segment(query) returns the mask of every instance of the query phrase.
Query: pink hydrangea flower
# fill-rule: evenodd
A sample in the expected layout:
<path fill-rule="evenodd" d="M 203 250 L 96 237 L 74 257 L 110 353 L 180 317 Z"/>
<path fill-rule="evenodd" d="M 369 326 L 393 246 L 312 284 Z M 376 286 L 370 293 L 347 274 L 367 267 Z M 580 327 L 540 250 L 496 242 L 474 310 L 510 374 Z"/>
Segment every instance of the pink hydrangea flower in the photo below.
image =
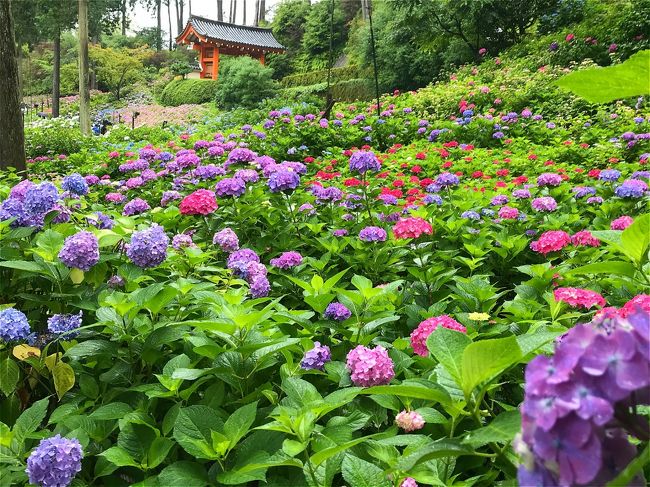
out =
<path fill-rule="evenodd" d="M 400 487 L 418 487 L 418 485 L 414 478 L 410 477 L 408 477 L 404 479 L 400 485 Z"/>
<path fill-rule="evenodd" d="M 418 430 L 423 428 L 425 424 L 423 417 L 416 411 L 408 411 L 404 410 L 397 414 L 395 420 L 396 425 L 401 428 L 407 432 Z"/>
<path fill-rule="evenodd" d="M 571 243 L 575 246 L 599 247 L 601 243 L 600 240 L 595 237 L 587 230 L 583 230 L 574 234 L 571 238 Z"/>
<path fill-rule="evenodd" d="M 207 215 L 215 211 L 218 207 L 214 192 L 204 189 L 200 189 L 183 198 L 179 206 L 180 213 L 184 215 Z"/>
<path fill-rule="evenodd" d="M 625 215 L 616 219 L 611 222 L 610 227 L 613 230 L 623 230 L 630 226 L 633 222 L 633 218 L 629 216 Z"/>
<path fill-rule="evenodd" d="M 556 301 L 566 303 L 570 306 L 576 308 L 582 308 L 589 309 L 595 306 L 601 307 L 605 306 L 606 302 L 602 295 L 594 291 L 578 288 L 559 288 L 554 291 L 554 297 Z"/>
<path fill-rule="evenodd" d="M 534 241 L 530 244 L 530 248 L 534 251 L 545 255 L 551 252 L 559 251 L 571 243 L 571 238 L 569 234 L 563 231 L 558 230 L 556 231 L 548 231 L 543 233 L 538 240 Z"/>
<path fill-rule="evenodd" d="M 396 222 L 393 228 L 394 236 L 398 239 L 405 239 L 418 238 L 425 233 L 429 235 L 433 233 L 433 229 L 430 223 L 421 218 L 413 217 L 403 218 Z"/>
<path fill-rule="evenodd" d="M 466 332 L 466 328 L 455 320 L 447 315 L 440 315 L 442 316 L 432 317 L 421 322 L 415 330 L 410 334 L 411 344 L 414 351 L 417 355 L 424 356 L 428 356 L 428 350 L 426 346 L 426 341 L 430 334 L 439 326 L 465 333 Z"/>
<path fill-rule="evenodd" d="M 637 308 L 640 308 L 646 312 L 650 314 L 650 295 L 646 294 L 639 294 L 626 303 L 619 311 L 619 315 L 624 318 L 634 313 Z"/>
<path fill-rule="evenodd" d="M 498 214 L 500 218 L 512 220 L 516 219 L 519 215 L 519 210 L 516 208 L 508 206 L 504 206 L 499 209 Z"/>
<path fill-rule="evenodd" d="M 348 353 L 346 365 L 351 374 L 351 380 L 356 386 L 369 387 L 379 385 L 386 385 L 391 381 L 395 374 L 393 368 L 393 361 L 388 355 L 387 350 L 380 345 L 372 349 L 359 345 Z"/>

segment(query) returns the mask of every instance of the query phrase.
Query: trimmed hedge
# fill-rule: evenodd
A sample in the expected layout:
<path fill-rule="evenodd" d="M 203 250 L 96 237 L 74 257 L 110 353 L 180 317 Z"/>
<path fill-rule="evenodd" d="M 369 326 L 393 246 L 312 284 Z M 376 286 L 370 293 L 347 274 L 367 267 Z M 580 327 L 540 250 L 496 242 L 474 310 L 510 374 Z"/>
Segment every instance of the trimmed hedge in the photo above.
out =
<path fill-rule="evenodd" d="M 306 73 L 296 74 L 284 77 L 281 81 L 282 86 L 288 88 L 313 85 L 327 81 L 327 69 L 312 71 Z M 367 69 L 356 66 L 345 66 L 347 67 L 333 68 L 331 72 L 331 82 L 334 83 L 369 77 L 371 72 Z"/>
<path fill-rule="evenodd" d="M 208 79 L 184 79 L 180 80 L 174 80 L 165 86 L 160 96 L 160 103 L 165 106 L 177 106 L 185 104 L 198 104 L 207 103 L 213 101 L 217 92 L 218 82 Z"/>
<path fill-rule="evenodd" d="M 331 84 L 332 96 L 337 101 L 344 101 L 346 102 L 360 100 L 370 100 L 375 96 L 372 81 L 369 79 L 351 79 Z M 315 96 L 325 97 L 327 93 L 327 82 L 316 83 L 316 84 L 286 88 L 281 92 L 285 96 L 294 98 L 302 98 L 308 96 Z"/>

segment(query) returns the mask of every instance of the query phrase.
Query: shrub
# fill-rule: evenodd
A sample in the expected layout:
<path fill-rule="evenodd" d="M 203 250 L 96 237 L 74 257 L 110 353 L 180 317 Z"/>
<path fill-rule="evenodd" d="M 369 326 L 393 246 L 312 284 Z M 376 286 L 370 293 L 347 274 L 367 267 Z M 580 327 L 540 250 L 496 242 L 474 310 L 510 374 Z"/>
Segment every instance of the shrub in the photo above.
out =
<path fill-rule="evenodd" d="M 185 104 L 200 104 L 208 102 L 214 99 L 218 84 L 212 80 L 194 79 L 188 79 L 184 80 L 175 80 L 166 85 L 160 96 L 160 103 L 165 106 L 177 106 Z"/>
<path fill-rule="evenodd" d="M 254 107 L 264 99 L 274 97 L 278 90 L 278 84 L 272 77 L 273 71 L 252 58 L 242 57 L 230 61 L 224 65 L 221 71 L 216 91 L 216 101 L 218 106 L 223 108 L 246 107 Z"/>

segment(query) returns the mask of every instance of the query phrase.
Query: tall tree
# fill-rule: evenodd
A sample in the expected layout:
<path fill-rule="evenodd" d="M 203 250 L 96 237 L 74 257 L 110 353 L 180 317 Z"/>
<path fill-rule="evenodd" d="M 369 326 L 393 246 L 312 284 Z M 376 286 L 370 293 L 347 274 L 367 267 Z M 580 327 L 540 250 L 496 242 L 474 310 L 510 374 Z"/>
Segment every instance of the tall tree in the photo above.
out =
<path fill-rule="evenodd" d="M 158 51 L 162 50 L 162 21 L 161 16 L 162 0 L 156 0 L 155 7 L 156 5 L 157 25 L 157 29 L 156 50 Z"/>
<path fill-rule="evenodd" d="M 182 32 L 185 26 L 184 23 L 184 0 L 175 0 L 175 9 L 176 13 L 177 31 L 179 35 Z"/>
<path fill-rule="evenodd" d="M 172 30 L 171 9 L 171 0 L 166 0 L 166 4 L 168 16 L 168 26 L 169 30 L 168 41 L 168 51 L 172 51 L 173 47 L 172 34 Z"/>
<path fill-rule="evenodd" d="M 217 20 L 222 21 L 223 21 L 223 0 L 217 0 Z"/>
<path fill-rule="evenodd" d="M 60 77 L 61 55 L 61 29 L 57 26 L 54 36 L 53 47 L 53 60 L 52 83 L 52 118 L 58 118 L 60 109 Z"/>
<path fill-rule="evenodd" d="M 90 117 L 89 68 L 89 50 L 88 45 L 89 41 L 88 32 L 88 0 L 78 0 L 79 47 L 79 86 L 80 108 L 80 127 L 82 135 L 90 135 Z"/>
<path fill-rule="evenodd" d="M 243 3 L 242 8 L 243 17 L 242 24 L 245 25 L 246 25 L 247 17 L 247 0 L 242 0 Z"/>
<path fill-rule="evenodd" d="M 261 24 L 266 22 L 266 0 L 259 0 L 258 19 L 257 25 Z"/>
<path fill-rule="evenodd" d="M 9 167 L 14 167 L 18 170 L 25 170 L 24 130 L 20 104 L 21 97 L 18 73 L 17 52 L 14 35 L 13 18 L 11 10 L 11 0 L 0 1 L 0 130 L 3 140 L 0 144 L 0 170 Z"/>

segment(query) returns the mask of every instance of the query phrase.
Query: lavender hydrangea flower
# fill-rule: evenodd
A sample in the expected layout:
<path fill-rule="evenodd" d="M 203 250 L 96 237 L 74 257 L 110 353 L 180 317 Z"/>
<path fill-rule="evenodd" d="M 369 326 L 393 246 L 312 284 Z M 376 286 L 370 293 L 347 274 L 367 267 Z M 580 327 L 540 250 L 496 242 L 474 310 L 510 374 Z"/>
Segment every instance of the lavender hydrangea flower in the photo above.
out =
<path fill-rule="evenodd" d="M 184 248 L 197 247 L 193 241 L 192 236 L 186 233 L 182 233 L 175 235 L 172 239 L 172 247 L 177 250 L 180 250 Z"/>
<path fill-rule="evenodd" d="M 62 189 L 76 195 L 86 195 L 88 192 L 88 183 L 84 177 L 77 173 L 72 174 L 67 176 L 63 179 L 62 185 Z"/>
<path fill-rule="evenodd" d="M 30 327 L 26 315 L 22 312 L 12 307 L 0 310 L 0 339 L 6 342 L 20 340 L 26 338 L 30 333 Z"/>
<path fill-rule="evenodd" d="M 325 364 L 331 360 L 331 354 L 329 346 L 322 346 L 320 342 L 316 341 L 313 348 L 305 353 L 300 365 L 304 370 L 323 370 Z"/>
<path fill-rule="evenodd" d="M 517 189 L 512 192 L 512 194 L 513 198 L 518 199 L 527 199 L 531 198 L 531 192 L 527 189 Z"/>
<path fill-rule="evenodd" d="M 77 336 L 79 332 L 73 332 L 81 327 L 83 314 L 81 310 L 78 314 L 56 314 L 47 319 L 48 331 L 51 333 L 59 335 L 64 334 L 66 339 L 71 339 Z"/>
<path fill-rule="evenodd" d="M 24 207 L 26 213 L 33 216 L 38 215 L 43 215 L 53 209 L 59 198 L 58 189 L 51 183 L 45 182 L 31 188 L 26 191 L 23 201 Z"/>
<path fill-rule="evenodd" d="M 240 277 L 246 278 L 248 273 L 248 264 L 252 262 L 255 263 L 259 263 L 260 259 L 256 252 L 248 248 L 242 248 L 231 253 L 228 258 L 227 263 L 227 267 L 232 270 Z"/>
<path fill-rule="evenodd" d="M 238 197 L 243 195 L 246 191 L 246 184 L 244 180 L 236 177 L 232 178 L 225 178 L 221 180 L 216 184 L 215 189 L 216 194 L 221 197 L 225 197 L 227 196 L 234 197 Z"/>
<path fill-rule="evenodd" d="M 81 462 L 83 455 L 82 447 L 77 439 L 68 439 L 58 435 L 41 440 L 37 448 L 32 451 L 27 461 L 26 472 L 29 478 L 29 482 L 43 487 L 67 487 L 72 481 L 74 477 L 81 469 Z"/>
<path fill-rule="evenodd" d="M 318 203 L 329 202 L 333 202 L 340 201 L 343 197 L 343 192 L 339 188 L 332 186 L 329 187 L 313 186 L 311 192 L 315 196 Z"/>
<path fill-rule="evenodd" d="M 537 181 L 537 185 L 541 187 L 546 186 L 558 186 L 562 183 L 562 179 L 561 175 L 554 173 L 543 173 L 538 176 Z"/>
<path fill-rule="evenodd" d="M 618 180 L 621 176 L 621 172 L 617 170 L 613 169 L 606 169 L 602 171 L 601 171 L 598 177 L 601 181 L 610 182 L 614 182 Z"/>
<path fill-rule="evenodd" d="M 349 234 L 348 230 L 344 229 L 337 229 L 332 232 L 332 234 L 333 236 L 338 237 L 343 237 L 348 235 Z"/>
<path fill-rule="evenodd" d="M 324 318 L 333 320 L 338 321 L 344 321 L 351 317 L 351 312 L 346 306 L 341 303 L 333 302 L 328 305 L 323 314 Z"/>
<path fill-rule="evenodd" d="M 217 176 L 227 174 L 224 168 L 220 166 L 213 164 L 208 164 L 206 165 L 201 165 L 195 168 L 193 172 L 195 176 L 203 180 L 211 179 Z"/>
<path fill-rule="evenodd" d="M 481 219 L 481 215 L 475 211 L 469 210 L 465 211 L 461 214 L 461 218 L 477 221 Z"/>
<path fill-rule="evenodd" d="M 433 204 L 442 205 L 443 203 L 443 198 L 438 195 L 427 194 L 423 199 L 423 203 L 428 204 Z"/>
<path fill-rule="evenodd" d="M 282 253 L 279 257 L 270 260 L 270 264 L 274 267 L 285 270 L 300 265 L 302 262 L 303 258 L 301 254 L 297 252 L 292 251 Z"/>
<path fill-rule="evenodd" d="M 267 184 L 271 192 L 277 193 L 278 192 L 286 192 L 295 190 L 300 183 L 300 177 L 297 172 L 288 169 L 280 168 L 272 173 L 269 177 Z"/>
<path fill-rule="evenodd" d="M 114 221 L 107 215 L 99 211 L 97 211 L 94 216 L 91 216 L 87 218 L 88 223 L 99 229 L 112 229 L 114 225 Z"/>
<path fill-rule="evenodd" d="M 499 206 L 507 204 L 509 201 L 508 196 L 500 194 L 502 195 L 497 195 L 492 198 L 490 202 L 490 205 L 495 206 Z"/>
<path fill-rule="evenodd" d="M 225 228 L 215 233 L 213 237 L 213 244 L 219 245 L 222 251 L 227 252 L 233 252 L 239 249 L 239 241 L 237 236 L 234 231 L 230 228 Z"/>
<path fill-rule="evenodd" d="M 99 262 L 100 255 L 98 239 L 95 235 L 87 231 L 81 231 L 66 238 L 63 246 L 58 256 L 62 263 L 70 268 L 76 268 L 85 271 L 89 271 L 93 266 Z"/>
<path fill-rule="evenodd" d="M 229 154 L 227 159 L 226 164 L 231 165 L 229 164 L 241 163 L 252 162 L 257 158 L 257 154 L 251 150 L 246 148 L 234 148 Z"/>
<path fill-rule="evenodd" d="M 162 196 L 160 204 L 162 205 L 160 206 L 166 206 L 169 202 L 182 199 L 182 195 L 180 192 L 176 191 L 165 191 Z"/>
<path fill-rule="evenodd" d="M 541 212 L 552 212 L 556 210 L 558 205 L 556 201 L 553 197 L 547 196 L 533 199 L 531 205 L 534 210 Z"/>
<path fill-rule="evenodd" d="M 592 187 L 587 187 L 577 186 L 572 189 L 575 199 L 579 199 L 583 198 L 587 196 L 596 194 L 596 189 Z"/>
<path fill-rule="evenodd" d="M 374 226 L 369 226 L 364 228 L 360 231 L 359 236 L 360 240 L 367 242 L 382 242 L 386 240 L 387 236 L 387 232 L 383 228 Z"/>
<path fill-rule="evenodd" d="M 448 172 L 444 172 L 437 176 L 435 180 L 435 184 L 441 187 L 446 187 L 455 186 L 459 184 L 459 177 L 454 174 Z"/>
<path fill-rule="evenodd" d="M 368 171 L 376 172 L 380 170 L 381 165 L 374 152 L 368 151 L 357 151 L 351 155 L 349 162 L 349 170 L 352 172 L 356 172 L 363 174 Z"/>
<path fill-rule="evenodd" d="M 135 198 L 124 205 L 122 216 L 130 216 L 142 213 L 151 209 L 151 208 L 147 201 L 140 198 Z"/>
<path fill-rule="evenodd" d="M 642 197 L 648 190 L 648 184 L 638 179 L 627 179 L 620 185 L 615 189 L 616 196 L 623 198 L 630 198 L 637 199 Z"/>
<path fill-rule="evenodd" d="M 235 173 L 234 177 L 242 180 L 247 183 L 256 183 L 259 179 L 259 175 L 257 171 L 252 169 L 240 169 Z"/>
<path fill-rule="evenodd" d="M 153 224 L 150 228 L 134 232 L 132 236 L 126 252 L 127 257 L 137 266 L 143 268 L 151 268 L 160 265 L 167 258 L 167 248 L 169 244 L 169 238 L 165 233 L 164 228 L 157 224 Z"/>

